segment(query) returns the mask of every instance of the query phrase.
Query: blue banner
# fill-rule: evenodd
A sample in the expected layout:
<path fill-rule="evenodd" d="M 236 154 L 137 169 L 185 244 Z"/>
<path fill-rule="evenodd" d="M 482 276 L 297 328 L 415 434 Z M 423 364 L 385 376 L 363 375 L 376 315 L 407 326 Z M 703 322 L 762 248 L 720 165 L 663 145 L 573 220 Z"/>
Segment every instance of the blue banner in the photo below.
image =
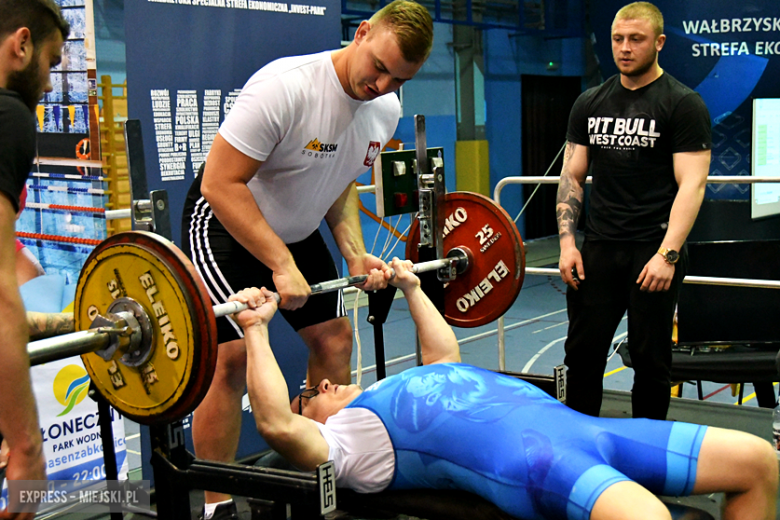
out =
<path fill-rule="evenodd" d="M 780 3 L 776 0 L 746 0 L 739 2 L 703 0 L 654 0 L 654 4 L 663 12 L 667 39 L 659 58 L 660 67 L 701 94 L 709 109 L 713 125 L 713 151 L 710 175 L 750 175 L 752 99 L 764 97 L 780 97 Z M 620 0 L 605 0 L 591 4 L 591 20 L 596 39 L 596 48 L 604 78 L 617 73 L 611 50 L 611 25 L 616 13 L 627 2 Z M 750 199 L 750 185 L 708 184 L 706 197 L 713 199 Z"/>
<path fill-rule="evenodd" d="M 340 3 L 335 0 L 301 0 L 309 5 L 251 0 L 126 0 L 125 7 L 128 101 L 129 118 L 140 119 L 142 126 L 148 186 L 150 190 L 165 189 L 169 195 L 173 239 L 180 244 L 180 220 L 185 197 L 199 166 L 205 158 L 220 125 L 249 77 L 266 64 L 280 57 L 307 54 L 339 47 L 341 34 Z M 299 386 L 305 380 L 307 351 L 301 339 L 283 319 L 277 318 L 270 325 L 277 357 L 292 392 L 297 394 Z M 245 413 L 245 426 L 252 431 L 250 438 L 242 437 L 238 458 L 265 448 L 249 416 Z M 143 474 L 152 477 L 147 465 Z M 137 198 L 146 198 L 147 194 L 133 194 Z"/>
<path fill-rule="evenodd" d="M 301 0 L 315 4 L 305 5 L 249 0 L 128 0 L 125 4 L 128 104 L 129 117 L 141 119 L 149 190 L 166 189 L 169 195 L 174 240 L 179 243 L 180 217 L 186 193 L 200 164 L 205 158 L 220 124 L 243 86 L 252 74 L 269 62 L 280 57 L 305 54 L 338 48 L 340 40 L 340 3 L 334 0 Z"/>

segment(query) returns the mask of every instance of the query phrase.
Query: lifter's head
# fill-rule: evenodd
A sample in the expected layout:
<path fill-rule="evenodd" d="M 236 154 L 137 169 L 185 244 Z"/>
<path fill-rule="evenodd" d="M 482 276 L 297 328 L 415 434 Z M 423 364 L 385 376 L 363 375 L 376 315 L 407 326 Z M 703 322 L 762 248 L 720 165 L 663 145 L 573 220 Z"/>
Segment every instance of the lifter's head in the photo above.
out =
<path fill-rule="evenodd" d="M 15 91 L 21 95 L 25 103 L 33 111 L 43 93 L 51 91 L 50 69 L 60 63 L 62 54 L 62 46 L 70 31 L 69 24 L 63 17 L 59 6 L 52 0 L 0 0 L 0 86 Z"/>
<path fill-rule="evenodd" d="M 311 419 L 324 424 L 328 418 L 343 409 L 364 390 L 357 384 L 343 385 L 333 384 L 327 379 L 323 379 L 317 386 L 303 391 L 300 395 L 295 397 L 291 404 L 292 411 Z"/>
<path fill-rule="evenodd" d="M 430 53 L 433 39 L 433 25 L 431 17 L 426 8 L 415 2 L 407 0 L 395 0 L 373 15 L 370 20 L 361 22 L 356 31 L 346 72 L 347 75 L 345 89 L 350 96 L 360 100 L 367 101 L 396 90 L 418 72 Z"/>
<path fill-rule="evenodd" d="M 632 77 L 641 77 L 649 72 L 653 75 L 652 68 L 657 67 L 658 53 L 663 47 L 665 41 L 663 16 L 658 8 L 649 2 L 636 2 L 625 6 L 617 12 L 612 25 L 612 43 L 613 57 L 618 68 L 623 76 Z"/>

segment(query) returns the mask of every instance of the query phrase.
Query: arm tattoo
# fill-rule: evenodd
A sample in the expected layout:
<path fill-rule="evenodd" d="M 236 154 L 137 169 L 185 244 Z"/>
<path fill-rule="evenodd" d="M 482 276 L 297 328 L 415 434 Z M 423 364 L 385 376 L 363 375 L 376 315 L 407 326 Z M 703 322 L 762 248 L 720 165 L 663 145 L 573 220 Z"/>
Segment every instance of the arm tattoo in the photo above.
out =
<path fill-rule="evenodd" d="M 569 162 L 573 156 L 576 144 L 568 142 L 565 149 L 563 166 L 557 195 L 556 216 L 560 237 L 573 236 L 577 226 L 583 203 L 584 195 L 583 185 L 569 172 Z"/>
<path fill-rule="evenodd" d="M 75 332 L 73 313 L 49 313 L 27 312 L 27 318 L 30 340 L 32 341 L 47 338 L 53 336 Z"/>

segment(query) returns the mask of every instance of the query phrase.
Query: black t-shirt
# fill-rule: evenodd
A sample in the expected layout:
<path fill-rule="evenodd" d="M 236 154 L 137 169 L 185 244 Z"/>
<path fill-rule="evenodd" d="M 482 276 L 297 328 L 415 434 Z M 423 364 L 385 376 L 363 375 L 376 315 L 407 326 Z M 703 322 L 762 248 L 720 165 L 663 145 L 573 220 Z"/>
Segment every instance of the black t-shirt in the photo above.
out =
<path fill-rule="evenodd" d="M 581 94 L 571 111 L 567 135 L 568 141 L 588 147 L 593 180 L 585 235 L 595 239 L 648 241 L 661 238 L 665 235 L 672 205 L 678 190 L 673 168 L 673 154 L 711 149 L 711 125 L 709 113 L 700 95 L 665 73 L 652 83 L 634 91 L 622 87 L 618 74 L 604 83 Z"/>
<path fill-rule="evenodd" d="M 6 194 L 13 204 L 16 211 L 18 211 L 21 192 L 30 172 L 35 154 L 36 136 L 36 129 L 34 117 L 17 93 L 0 87 L 0 191 Z"/>

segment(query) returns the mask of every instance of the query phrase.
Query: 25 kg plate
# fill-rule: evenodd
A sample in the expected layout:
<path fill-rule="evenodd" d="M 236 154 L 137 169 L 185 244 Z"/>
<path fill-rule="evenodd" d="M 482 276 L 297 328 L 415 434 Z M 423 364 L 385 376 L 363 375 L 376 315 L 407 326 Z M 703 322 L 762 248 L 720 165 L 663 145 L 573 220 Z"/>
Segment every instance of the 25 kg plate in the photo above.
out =
<path fill-rule="evenodd" d="M 479 194 L 464 192 L 452 192 L 445 196 L 445 210 L 446 218 L 443 226 L 444 254 L 457 246 L 469 252 L 470 268 L 445 287 L 445 318 L 451 325 L 468 328 L 480 326 L 491 322 L 501 316 L 512 306 L 522 287 L 525 271 L 525 253 L 522 239 L 514 222 L 504 210 L 490 199 Z M 419 224 L 415 220 L 408 235 L 406 254 L 408 259 L 418 263 Z"/>

